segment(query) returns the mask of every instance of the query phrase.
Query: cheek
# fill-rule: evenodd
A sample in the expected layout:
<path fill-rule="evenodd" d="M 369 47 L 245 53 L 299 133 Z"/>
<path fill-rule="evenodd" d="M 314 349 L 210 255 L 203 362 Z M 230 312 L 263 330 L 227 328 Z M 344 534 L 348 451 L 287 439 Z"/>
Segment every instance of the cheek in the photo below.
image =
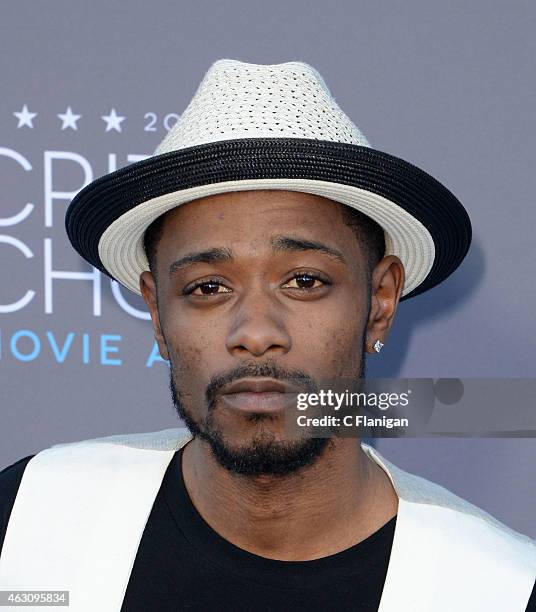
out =
<path fill-rule="evenodd" d="M 182 401 L 187 408 L 191 410 L 195 407 L 203 405 L 203 399 L 207 384 L 207 367 L 203 357 L 204 354 L 202 348 L 195 342 L 193 338 L 179 337 L 174 336 L 172 341 L 168 337 L 168 348 L 175 384 L 180 393 Z"/>
<path fill-rule="evenodd" d="M 327 343 L 326 352 L 327 350 L 326 358 L 330 358 L 331 369 L 336 377 L 351 377 L 360 361 L 362 353 L 362 338 L 361 329 L 356 327 L 349 327 L 345 330 L 340 330 L 332 335 L 331 341 Z"/>
<path fill-rule="evenodd" d="M 294 324 L 293 343 L 293 350 L 301 353 L 310 370 L 316 370 L 320 376 L 341 376 L 353 374 L 362 354 L 362 337 L 365 325 L 363 313 L 355 309 L 355 301 L 353 301 L 354 311 L 346 310 L 323 312 L 321 316 L 305 319 Z"/>
<path fill-rule="evenodd" d="M 189 382 L 199 379 L 206 383 L 207 372 L 214 371 L 213 361 L 219 353 L 218 349 L 224 341 L 219 330 L 211 330 L 185 324 L 176 321 L 166 328 L 166 341 L 176 376 L 183 378 L 187 378 Z"/>
<path fill-rule="evenodd" d="M 177 370 L 182 375 L 193 375 L 203 367 L 204 357 L 206 351 L 204 347 L 200 342 L 200 338 L 191 334 L 189 335 L 174 335 L 171 341 L 172 346 L 171 350 L 173 363 Z M 168 346 L 170 342 L 168 338 Z"/>

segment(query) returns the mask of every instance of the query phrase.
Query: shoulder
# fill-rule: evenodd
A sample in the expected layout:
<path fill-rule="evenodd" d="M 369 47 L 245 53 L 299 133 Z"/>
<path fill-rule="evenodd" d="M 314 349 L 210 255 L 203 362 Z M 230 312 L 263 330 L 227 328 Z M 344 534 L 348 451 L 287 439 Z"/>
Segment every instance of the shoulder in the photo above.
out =
<path fill-rule="evenodd" d="M 530 537 L 512 529 L 484 510 L 435 482 L 413 475 L 413 489 L 410 498 L 414 507 L 418 507 L 421 516 L 428 519 L 435 530 L 439 540 L 446 537 L 450 540 L 453 560 L 461 555 L 474 560 L 475 567 L 500 568 L 505 579 L 533 584 L 536 577 L 536 542 Z"/>
<path fill-rule="evenodd" d="M 28 463 L 36 455 L 29 455 L 19 460 L 0 471 L 0 553 L 1 551 L 9 519 L 24 472 Z"/>
<path fill-rule="evenodd" d="M 146 464 L 148 471 L 157 477 L 168 462 L 168 455 L 184 445 L 191 437 L 186 428 L 174 428 L 164 430 L 131 434 L 119 434 L 97 438 L 55 444 L 35 454 L 20 459 L 0 472 L 0 554 L 9 522 L 21 484 L 31 489 L 43 482 L 57 492 L 63 491 L 67 482 L 69 493 L 74 500 L 77 491 L 80 503 L 84 503 L 84 491 L 79 487 L 73 487 L 78 482 L 90 483 L 97 488 L 99 482 L 112 482 L 121 470 L 127 472 L 142 464 Z M 145 451 L 170 451 L 149 453 Z"/>
<path fill-rule="evenodd" d="M 490 559 L 495 558 L 498 562 L 531 571 L 536 575 L 536 542 L 531 538 L 512 529 L 484 510 L 435 482 L 405 471 L 391 463 L 374 450 L 369 448 L 368 452 L 387 472 L 400 499 L 404 500 L 406 508 L 417 516 L 427 519 L 427 525 L 423 529 L 429 528 L 446 533 L 458 550 Z"/>
<path fill-rule="evenodd" d="M 386 460 L 376 450 L 370 448 L 364 450 L 386 471 L 399 497 L 397 528 L 390 564 L 408 581 L 415 580 L 415 590 L 426 576 L 433 586 L 436 575 L 447 575 L 452 584 L 457 585 L 464 594 L 468 609 L 532 610 L 533 600 L 526 606 L 534 586 L 536 575 L 536 543 L 529 537 L 510 528 L 482 509 L 435 482 L 405 471 Z M 456 609 L 455 601 L 447 598 L 448 602 L 442 609 Z M 410 559 L 411 573 L 407 568 Z"/>

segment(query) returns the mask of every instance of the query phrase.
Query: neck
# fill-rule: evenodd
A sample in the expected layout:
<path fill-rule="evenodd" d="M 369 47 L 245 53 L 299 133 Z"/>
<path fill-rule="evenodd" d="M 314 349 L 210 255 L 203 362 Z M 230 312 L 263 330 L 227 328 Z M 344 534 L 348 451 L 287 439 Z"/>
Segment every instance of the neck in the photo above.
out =
<path fill-rule="evenodd" d="M 396 515 L 398 504 L 398 498 L 386 473 L 365 454 L 358 440 L 347 438 L 332 438 L 324 453 L 312 464 L 290 475 L 249 477 L 231 473 L 218 464 L 212 455 L 207 443 L 195 437 L 184 447 L 182 465 L 184 481 L 192 502 L 203 519 L 221 536 L 242 549 L 264 557 L 283 560 L 310 560 L 337 553 L 365 539 Z"/>

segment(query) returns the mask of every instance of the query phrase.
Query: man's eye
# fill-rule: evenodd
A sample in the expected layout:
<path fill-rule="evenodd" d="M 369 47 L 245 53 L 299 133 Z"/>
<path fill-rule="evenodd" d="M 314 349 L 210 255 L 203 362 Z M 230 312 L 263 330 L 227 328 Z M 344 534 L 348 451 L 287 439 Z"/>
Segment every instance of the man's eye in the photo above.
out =
<path fill-rule="evenodd" d="M 302 274 L 297 274 L 284 285 L 282 287 L 288 287 L 302 289 L 312 289 L 321 286 L 327 282 L 315 275 L 311 274 L 301 273 Z"/>
<path fill-rule="evenodd" d="M 231 292 L 231 290 L 220 282 L 213 280 L 208 281 L 200 282 L 190 287 L 188 287 L 184 290 L 184 294 L 189 295 L 198 295 L 205 296 Z"/>

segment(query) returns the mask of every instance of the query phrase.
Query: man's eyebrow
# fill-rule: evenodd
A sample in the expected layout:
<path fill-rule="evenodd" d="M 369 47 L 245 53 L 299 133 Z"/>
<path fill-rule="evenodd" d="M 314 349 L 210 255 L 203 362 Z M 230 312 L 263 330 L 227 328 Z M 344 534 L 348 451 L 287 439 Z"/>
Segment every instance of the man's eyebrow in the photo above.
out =
<path fill-rule="evenodd" d="M 171 264 L 169 270 L 169 274 L 172 275 L 187 266 L 198 263 L 212 263 L 222 261 L 229 261 L 233 259 L 232 253 L 229 248 L 215 247 L 202 251 L 192 252 L 182 257 Z"/>
<path fill-rule="evenodd" d="M 292 236 L 277 235 L 271 239 L 271 244 L 274 251 L 299 251 L 314 250 L 322 252 L 345 264 L 347 264 L 342 252 L 321 242 Z M 223 247 L 214 247 L 206 250 L 188 253 L 171 264 L 169 270 L 171 276 L 179 270 L 196 263 L 210 263 L 233 260 L 233 255 L 230 249 Z"/>
<path fill-rule="evenodd" d="M 345 264 L 347 263 L 341 251 L 340 251 L 321 242 L 293 236 L 278 235 L 272 238 L 271 243 L 274 251 L 299 251 L 314 250 L 322 252 Z"/>

